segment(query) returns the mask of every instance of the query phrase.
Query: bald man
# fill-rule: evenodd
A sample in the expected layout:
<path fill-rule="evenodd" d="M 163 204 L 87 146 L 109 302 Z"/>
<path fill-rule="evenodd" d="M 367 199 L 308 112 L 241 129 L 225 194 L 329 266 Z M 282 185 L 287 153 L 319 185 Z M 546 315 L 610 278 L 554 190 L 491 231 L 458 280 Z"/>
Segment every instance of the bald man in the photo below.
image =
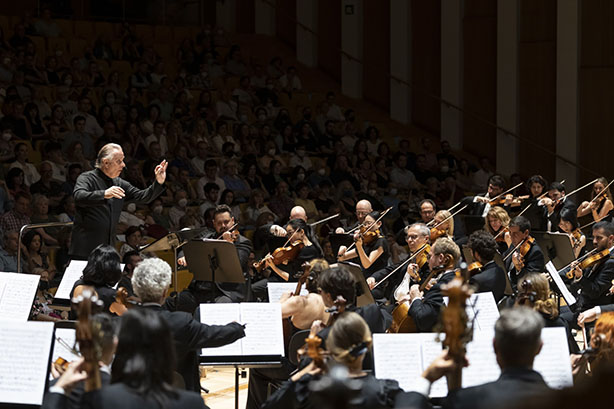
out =
<path fill-rule="evenodd" d="M 305 220 L 303 221 L 307 222 L 307 217 L 305 209 L 301 206 L 296 206 L 291 209 L 290 214 L 289 220 L 298 219 Z M 286 237 L 286 231 L 283 227 L 276 224 L 272 224 L 269 228 L 269 233 L 274 236 L 279 237 Z"/>
<path fill-rule="evenodd" d="M 352 226 L 347 229 L 350 230 L 363 223 L 366 216 L 373 211 L 371 203 L 367 200 L 364 199 L 357 202 L 356 207 L 355 213 L 357 218 L 357 222 Z M 343 234 L 347 232 L 343 228 L 339 227 L 334 232 L 338 234 Z"/>

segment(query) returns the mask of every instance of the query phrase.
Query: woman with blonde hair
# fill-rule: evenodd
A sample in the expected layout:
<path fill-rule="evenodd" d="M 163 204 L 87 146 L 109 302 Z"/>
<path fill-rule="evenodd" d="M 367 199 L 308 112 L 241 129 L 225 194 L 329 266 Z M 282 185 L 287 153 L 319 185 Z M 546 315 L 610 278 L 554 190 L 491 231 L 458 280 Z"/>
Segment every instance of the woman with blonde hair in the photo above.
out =
<path fill-rule="evenodd" d="M 432 223 L 431 234 L 431 243 L 434 243 L 435 240 L 440 237 L 444 237 L 453 238 L 454 232 L 454 221 L 451 214 L 448 210 L 439 210 L 435 215 Z"/>
<path fill-rule="evenodd" d="M 511 220 L 509 215 L 506 210 L 499 206 L 493 206 L 488 212 L 485 221 L 484 229 L 495 237 L 499 251 L 502 254 L 508 249 L 511 244 L 511 237 L 509 233 L 508 228 Z"/>
<path fill-rule="evenodd" d="M 362 381 L 362 385 L 359 391 L 345 407 L 350 408 L 369 408 L 394 407 L 395 396 L 402 391 L 397 382 L 392 380 L 378 379 L 363 370 L 363 363 L 366 353 L 370 350 L 372 342 L 372 336 L 368 326 L 364 319 L 357 313 L 346 311 L 339 315 L 332 326 L 326 338 L 326 347 L 329 357 L 324 366 L 328 367 L 334 363 L 347 369 L 349 378 Z M 286 383 L 266 401 L 262 408 L 287 408 L 312 407 L 316 405 L 313 394 L 309 388 L 309 383 L 322 377 L 324 370 L 312 361 L 311 363 L 291 377 Z M 321 326 L 317 321 L 312 327 L 311 335 L 315 336 Z"/>
<path fill-rule="evenodd" d="M 590 214 L 591 214 L 595 222 L 603 220 L 610 222 L 612 221 L 612 217 L 611 212 L 614 207 L 612 195 L 608 185 L 607 178 L 601 177 L 593 184 L 593 188 L 591 194 L 591 201 L 585 201 L 578 207 L 577 214 L 578 218 Z"/>

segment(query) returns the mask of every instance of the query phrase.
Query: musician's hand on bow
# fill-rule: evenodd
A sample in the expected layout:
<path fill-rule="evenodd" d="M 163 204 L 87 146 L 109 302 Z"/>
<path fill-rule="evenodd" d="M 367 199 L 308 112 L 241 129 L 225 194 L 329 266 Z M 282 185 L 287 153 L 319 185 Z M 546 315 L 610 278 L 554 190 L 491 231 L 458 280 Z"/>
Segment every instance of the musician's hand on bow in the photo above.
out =
<path fill-rule="evenodd" d="M 478 203 L 489 203 L 491 199 L 485 198 L 487 197 L 479 196 L 475 196 L 474 201 Z"/>
<path fill-rule="evenodd" d="M 614 280 L 612 280 L 612 285 L 609 290 L 608 293 L 610 295 L 614 294 Z"/>
<path fill-rule="evenodd" d="M 166 171 L 168 166 L 168 162 L 164 159 L 155 169 L 154 171 L 156 180 L 159 184 L 164 184 L 164 183 L 166 179 Z"/>
<path fill-rule="evenodd" d="M 230 242 L 234 242 L 234 237 L 232 232 L 228 231 L 227 231 L 222 234 L 221 239 Z"/>
<path fill-rule="evenodd" d="M 275 224 L 271 226 L 269 230 L 271 234 L 277 237 L 286 237 L 287 235 L 287 231 L 282 227 L 278 225 Z"/>
<path fill-rule="evenodd" d="M 367 283 L 370 289 L 373 289 L 376 283 L 376 280 L 372 277 L 368 277 L 366 280 Z"/>
<path fill-rule="evenodd" d="M 339 247 L 338 254 L 338 258 L 341 260 L 345 254 L 347 250 L 347 247 L 342 245 L 342 246 Z"/>
<path fill-rule="evenodd" d="M 312 324 L 310 328 L 310 335 L 316 336 L 324 327 L 324 325 L 323 322 L 321 320 L 315 320 Z"/>
<path fill-rule="evenodd" d="M 596 306 L 592 308 L 587 310 L 580 313 L 577 320 L 577 324 L 581 327 L 584 327 L 585 323 L 588 323 L 596 320 L 598 315 L 598 311 Z"/>
<path fill-rule="evenodd" d="M 572 266 L 572 270 L 574 275 L 574 279 L 577 280 L 581 279 L 583 275 L 582 269 L 580 268 L 578 264 L 576 264 Z"/>
<path fill-rule="evenodd" d="M 419 270 L 419 266 L 415 263 L 409 263 L 407 267 L 407 273 L 413 281 L 419 282 L 421 278 L 418 272 Z"/>

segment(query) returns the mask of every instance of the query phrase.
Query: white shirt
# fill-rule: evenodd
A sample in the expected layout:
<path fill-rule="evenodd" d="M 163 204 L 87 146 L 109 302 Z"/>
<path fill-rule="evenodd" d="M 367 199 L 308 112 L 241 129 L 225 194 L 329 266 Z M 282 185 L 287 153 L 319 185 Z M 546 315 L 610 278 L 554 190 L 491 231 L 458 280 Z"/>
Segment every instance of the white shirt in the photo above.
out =
<path fill-rule="evenodd" d="M 30 186 L 34 183 L 38 182 L 40 179 L 40 175 L 34 165 L 29 163 L 22 164 L 16 161 L 9 166 L 9 170 L 13 168 L 19 168 L 23 170 L 24 174 L 24 181 L 25 185 Z"/>

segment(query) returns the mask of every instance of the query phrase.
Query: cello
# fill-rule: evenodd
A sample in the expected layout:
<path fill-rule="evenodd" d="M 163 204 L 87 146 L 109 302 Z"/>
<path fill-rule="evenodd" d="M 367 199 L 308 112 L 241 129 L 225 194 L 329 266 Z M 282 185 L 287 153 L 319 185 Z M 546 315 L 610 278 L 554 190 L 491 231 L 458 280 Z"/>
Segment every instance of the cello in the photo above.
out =
<path fill-rule="evenodd" d="M 103 303 L 95 294 L 88 289 L 84 289 L 79 296 L 74 297 L 71 301 L 77 307 L 78 315 L 78 320 L 76 326 L 76 341 L 79 346 L 79 350 L 84 360 L 83 367 L 88 376 L 85 382 L 85 392 L 97 390 L 101 388 L 101 379 L 100 375 L 99 362 L 101 358 L 102 350 L 100 346 L 101 342 L 102 334 L 99 326 L 92 322 L 91 317 L 94 309 L 102 309 Z"/>

